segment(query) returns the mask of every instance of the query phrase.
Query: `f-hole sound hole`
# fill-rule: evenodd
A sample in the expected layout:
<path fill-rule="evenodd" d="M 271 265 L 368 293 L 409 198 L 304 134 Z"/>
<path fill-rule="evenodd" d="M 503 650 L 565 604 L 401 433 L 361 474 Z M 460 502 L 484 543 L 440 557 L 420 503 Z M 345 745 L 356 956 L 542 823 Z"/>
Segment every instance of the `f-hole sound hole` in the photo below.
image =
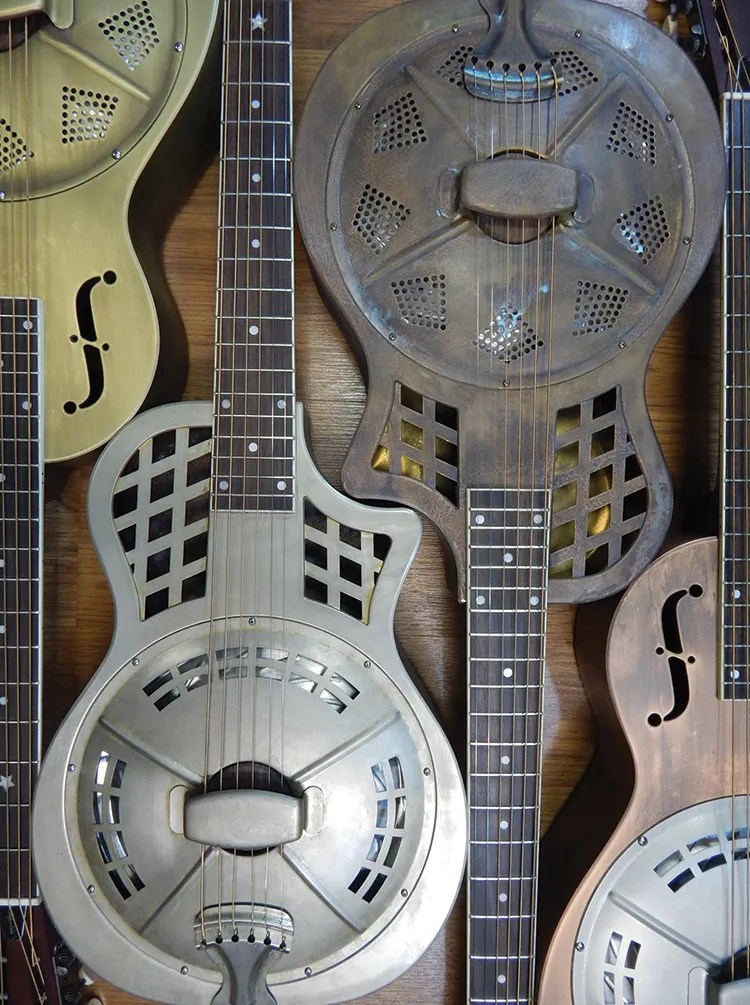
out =
<path fill-rule="evenodd" d="M 248 761 L 229 764 L 210 777 L 206 787 L 206 792 L 212 792 L 238 789 L 273 792 L 302 797 L 302 790 L 295 786 L 277 770 L 263 762 Z M 259 849 L 252 851 L 243 851 L 230 848 L 224 849 L 232 854 L 253 856 L 266 853 L 269 849 Z"/>
<path fill-rule="evenodd" d="M 76 295 L 76 316 L 78 324 L 78 333 L 70 336 L 71 343 L 76 344 L 81 341 L 90 390 L 84 400 L 78 403 L 69 400 L 64 403 L 63 409 L 66 414 L 72 415 L 79 409 L 86 409 L 97 403 L 103 394 L 105 378 L 102 353 L 110 350 L 109 343 L 99 343 L 92 302 L 93 291 L 102 282 L 107 286 L 113 286 L 117 280 L 117 274 L 109 269 L 100 276 L 91 277 L 82 284 Z"/>
<path fill-rule="evenodd" d="M 666 655 L 671 679 L 673 695 L 673 707 L 667 714 L 651 713 L 647 719 L 649 726 L 658 727 L 664 722 L 673 721 L 681 716 L 687 708 L 690 700 L 690 687 L 687 670 L 688 664 L 693 664 L 696 659 L 692 656 L 684 657 L 684 645 L 681 636 L 678 613 L 680 602 L 687 596 L 698 600 L 703 594 L 703 588 L 698 584 L 693 584 L 689 588 L 676 591 L 669 596 L 662 607 L 661 620 L 664 645 L 656 647 L 656 655 L 661 656 Z"/>

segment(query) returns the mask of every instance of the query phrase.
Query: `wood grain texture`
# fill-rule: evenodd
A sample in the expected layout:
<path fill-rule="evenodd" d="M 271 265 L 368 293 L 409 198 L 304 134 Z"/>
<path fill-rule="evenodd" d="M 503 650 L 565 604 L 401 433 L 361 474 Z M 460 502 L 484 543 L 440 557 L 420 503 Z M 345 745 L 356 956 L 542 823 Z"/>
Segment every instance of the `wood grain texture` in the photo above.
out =
<path fill-rule="evenodd" d="M 86 488 L 92 465 L 89 461 L 68 471 L 66 480 L 58 469 L 49 473 L 46 511 L 45 606 L 46 733 L 48 737 L 107 651 L 112 629 L 112 607 L 108 590 L 89 538 L 85 516 Z M 679 317 L 662 339 L 652 359 L 648 381 L 648 399 L 679 499 L 695 499 L 708 491 L 714 471 L 715 437 L 706 418 L 710 401 L 711 344 L 716 331 L 710 327 L 710 313 L 691 311 L 690 331 Z M 296 312 L 298 395 L 307 407 L 312 451 L 325 478 L 340 487 L 341 462 L 364 405 L 364 387 L 351 351 L 318 296 L 301 243 L 297 241 Z M 433 528 L 425 524 L 422 546 L 407 580 L 397 612 L 397 635 L 407 661 L 419 675 L 462 762 L 465 733 L 464 613 L 449 590 L 440 542 Z M 209 401 L 212 393 L 217 171 L 211 168 L 170 230 L 165 251 L 167 274 L 186 324 L 191 363 L 186 398 Z M 583 771 L 593 750 L 594 726 L 580 681 L 572 645 L 574 610 L 568 606 L 550 609 L 545 708 L 543 824 L 550 822 Z M 391 0 L 295 0 L 295 116 L 300 116 L 303 100 L 322 61 L 344 35 L 369 15 L 391 5 Z M 408 999 L 411 1005 L 453 1005 L 465 1001 L 463 901 L 458 902 L 446 927 L 421 962 L 405 978 L 367 999 L 373 1005 L 394 1005 Z M 108 1005 L 135 1005 L 135 999 L 107 988 Z M 643 14 L 646 0 L 618 0 L 622 6 Z M 704 320 L 693 334 L 692 317 Z"/>

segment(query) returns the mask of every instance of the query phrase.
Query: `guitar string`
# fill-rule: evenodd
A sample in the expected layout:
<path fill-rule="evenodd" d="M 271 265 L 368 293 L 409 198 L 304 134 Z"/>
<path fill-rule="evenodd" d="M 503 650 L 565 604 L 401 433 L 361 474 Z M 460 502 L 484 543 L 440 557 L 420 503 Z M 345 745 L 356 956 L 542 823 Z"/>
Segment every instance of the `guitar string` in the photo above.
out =
<path fill-rule="evenodd" d="M 744 629 L 743 638 L 745 658 L 744 714 L 745 724 L 745 804 L 744 829 L 746 851 L 748 847 L 748 826 L 750 822 L 748 812 L 750 783 L 750 721 L 748 717 L 747 682 L 747 640 L 748 610 L 747 591 L 749 587 L 746 562 L 742 599 L 743 616 L 741 622 Z M 743 403 L 743 415 L 747 420 L 748 388 L 750 373 L 748 367 L 748 328 L 747 324 L 748 304 L 746 280 L 741 282 L 742 315 Z M 740 159 L 741 203 L 741 226 L 743 235 L 747 233 L 747 198 L 746 193 L 748 180 L 745 168 L 746 135 L 744 102 L 741 94 L 739 101 L 741 144 L 742 155 Z M 742 462 L 744 483 L 743 506 L 744 529 L 750 526 L 748 505 L 747 430 L 743 424 Z M 750 952 L 747 941 L 747 912 L 750 905 L 750 889 L 746 884 L 744 907 L 745 911 L 745 928 L 743 941 L 746 949 L 746 959 L 750 960 Z M 743 239 L 742 266 L 743 277 L 748 277 L 747 258 L 747 242 Z M 733 879 L 741 866 L 742 859 L 733 856 L 732 871 Z M 732 950 L 733 959 L 738 937 L 734 936 Z M 733 267 L 732 288 L 736 281 Z M 747 858 L 745 858 L 745 868 L 747 871 Z"/>

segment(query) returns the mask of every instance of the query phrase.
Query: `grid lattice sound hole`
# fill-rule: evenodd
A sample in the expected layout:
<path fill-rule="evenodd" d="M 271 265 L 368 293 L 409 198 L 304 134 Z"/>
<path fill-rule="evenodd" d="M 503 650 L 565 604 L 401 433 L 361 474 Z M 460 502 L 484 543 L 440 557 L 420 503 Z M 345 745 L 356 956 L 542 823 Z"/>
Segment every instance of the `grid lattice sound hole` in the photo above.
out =
<path fill-rule="evenodd" d="M 391 282 L 391 288 L 396 301 L 401 321 L 409 326 L 446 331 L 446 292 L 445 275 L 438 274 L 433 276 L 413 277 Z"/>
<path fill-rule="evenodd" d="M 656 129 L 652 122 L 626 102 L 620 100 L 618 112 L 608 138 L 607 149 L 611 151 L 654 166 L 657 162 L 656 147 Z"/>
<path fill-rule="evenodd" d="M 634 940 L 624 938 L 622 934 L 616 931 L 612 931 L 608 940 L 603 973 L 602 1005 L 635 1005 L 635 973 L 642 944 Z"/>
<path fill-rule="evenodd" d="M 649 505 L 647 484 L 622 410 L 619 387 L 559 412 L 556 417 L 550 574 L 562 578 L 577 578 L 603 571 L 618 562 L 632 548 L 642 529 Z"/>
<path fill-rule="evenodd" d="M 365 623 L 369 623 L 370 607 L 379 576 L 391 545 L 391 539 L 386 535 L 361 530 L 341 524 L 317 508 L 309 498 L 304 499 L 304 595 L 309 599 L 329 606 Z"/>
<path fill-rule="evenodd" d="M 62 112 L 61 138 L 63 144 L 86 141 L 97 141 L 105 139 L 119 100 L 118 96 L 63 85 L 61 98 Z"/>
<path fill-rule="evenodd" d="M 125 900 L 144 889 L 145 885 L 128 854 L 121 819 L 121 793 L 127 765 L 123 759 L 113 756 L 107 751 L 101 751 L 96 764 L 92 797 L 92 818 L 95 828 L 94 834 L 100 857 L 114 886 L 121 898 Z"/>
<path fill-rule="evenodd" d="M 136 70 L 160 42 L 159 36 L 149 3 L 144 0 L 139 0 L 118 13 L 99 22 L 98 26 L 107 40 L 111 43 L 118 55 L 132 72 Z"/>
<path fill-rule="evenodd" d="M 0 173 L 6 173 L 34 156 L 33 152 L 29 149 L 22 138 L 5 118 L 0 118 Z"/>
<path fill-rule="evenodd" d="M 638 255 L 644 265 L 648 265 L 662 246 L 669 240 L 671 234 L 665 210 L 660 196 L 658 195 L 622 214 L 617 218 L 615 231 L 633 252 Z"/>
<path fill-rule="evenodd" d="M 375 470 L 399 474 L 423 483 L 435 489 L 454 506 L 458 506 L 459 492 L 459 421 L 457 408 L 424 396 L 405 385 L 396 383 L 395 387 L 394 404 L 371 463 Z"/>
<path fill-rule="evenodd" d="M 365 242 L 376 254 L 380 254 L 389 244 L 402 224 L 407 220 L 411 210 L 368 183 L 364 187 L 353 218 L 353 227 L 361 235 Z"/>
<path fill-rule="evenodd" d="M 400 759 L 395 755 L 370 767 L 375 793 L 375 829 L 366 860 L 348 887 L 349 891 L 361 897 L 365 902 L 370 903 L 376 898 L 384 886 L 397 859 L 402 844 L 406 818 L 406 797 L 403 771 Z"/>
<path fill-rule="evenodd" d="M 427 137 L 413 92 L 409 91 L 402 95 L 374 114 L 373 121 L 373 153 L 382 153 L 427 142 Z"/>
<path fill-rule="evenodd" d="M 210 427 L 182 427 L 156 435 L 141 444 L 123 469 L 115 485 L 112 507 L 115 528 L 129 564 L 138 592 L 141 619 L 145 620 L 168 608 L 205 596 L 208 540 L 211 450 L 212 434 Z"/>

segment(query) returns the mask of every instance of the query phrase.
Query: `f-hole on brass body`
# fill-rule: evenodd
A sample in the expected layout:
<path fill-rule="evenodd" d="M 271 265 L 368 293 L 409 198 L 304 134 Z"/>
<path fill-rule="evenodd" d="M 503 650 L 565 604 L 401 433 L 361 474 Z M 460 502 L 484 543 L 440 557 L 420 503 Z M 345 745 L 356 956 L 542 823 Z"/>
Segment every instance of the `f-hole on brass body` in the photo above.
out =
<path fill-rule="evenodd" d="M 466 490 L 474 486 L 519 485 L 519 470 L 532 484 L 545 484 L 549 458 L 553 493 L 549 590 L 551 601 L 583 601 L 621 589 L 654 557 L 669 524 L 672 497 L 669 478 L 644 402 L 645 371 L 653 346 L 699 277 L 714 245 L 723 199 L 720 133 L 707 91 L 683 52 L 644 20 L 614 7 L 585 0 L 508 0 L 507 4 L 462 0 L 415 0 L 371 18 L 344 41 L 325 64 L 310 93 L 298 134 L 295 187 L 299 224 L 322 290 L 350 337 L 369 384 L 366 408 L 344 466 L 343 483 L 354 496 L 406 502 L 434 520 L 455 558 L 459 595 L 465 596 Z M 502 444 L 525 442 L 519 458 L 506 464 Z M 527 405 L 535 387 L 538 408 Z"/>
<path fill-rule="evenodd" d="M 159 249 L 166 227 L 214 148 L 215 127 L 208 112 L 214 94 L 219 0 L 142 0 L 132 3 L 103 0 L 0 0 L 0 137 L 0 287 L 13 296 L 39 296 L 46 306 L 45 459 L 53 461 L 79 456 L 99 446 L 144 405 L 180 397 L 186 376 L 187 362 L 182 325 L 163 273 Z"/>

